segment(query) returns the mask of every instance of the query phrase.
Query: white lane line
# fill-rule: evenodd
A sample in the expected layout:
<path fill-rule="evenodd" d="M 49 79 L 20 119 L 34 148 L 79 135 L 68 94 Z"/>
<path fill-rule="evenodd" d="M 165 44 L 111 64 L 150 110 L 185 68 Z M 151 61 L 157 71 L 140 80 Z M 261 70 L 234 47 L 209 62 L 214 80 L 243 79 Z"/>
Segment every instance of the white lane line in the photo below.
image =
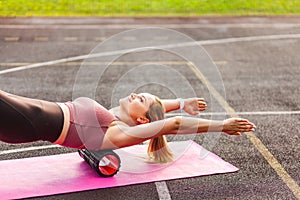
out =
<path fill-rule="evenodd" d="M 271 35 L 255 36 L 247 37 L 233 38 L 221 39 L 201 41 L 183 43 L 166 45 L 157 46 L 141 48 L 131 49 L 127 49 L 115 51 L 107 52 L 103 52 L 95 54 L 91 54 L 72 57 L 44 62 L 13 68 L 0 71 L 0 75 L 3 74 L 19 71 L 23 70 L 30 69 L 47 66 L 61 63 L 74 61 L 83 60 L 89 58 L 94 58 L 106 56 L 121 55 L 125 53 L 137 51 L 144 51 L 148 49 L 164 49 L 180 47 L 200 45 L 207 45 L 220 44 L 238 42 L 245 42 L 262 41 L 266 40 L 289 39 L 298 39 L 300 38 L 300 34 L 286 34 L 282 35 Z"/>
<path fill-rule="evenodd" d="M 165 181 L 160 181 L 162 182 L 155 182 L 156 187 L 158 195 L 159 195 L 159 200 L 171 200 L 171 196 L 170 195 L 169 190 Z"/>
<path fill-rule="evenodd" d="M 251 112 L 202 112 L 197 116 L 224 116 L 228 115 L 232 116 L 243 115 L 299 115 L 300 113 L 300 111 L 255 111 Z M 177 112 L 177 114 L 167 113 L 166 116 L 169 117 L 174 116 L 179 114 Z M 190 116 L 186 113 L 180 113 L 181 116 Z"/>
<path fill-rule="evenodd" d="M 290 39 L 298 39 L 300 38 L 300 34 L 283 34 L 279 35 L 271 35 L 255 36 L 245 37 L 233 38 L 229 38 L 212 40 L 198 41 L 197 44 L 202 45 L 222 44 L 225 43 L 243 42 L 262 41 L 271 40 Z"/>
<path fill-rule="evenodd" d="M 281 29 L 296 28 L 300 28 L 300 23 L 229 23 L 225 24 L 221 23 L 211 23 L 203 24 L 197 23 L 199 24 L 145 24 L 147 25 L 141 24 L 112 24 L 108 25 L 102 24 L 96 25 L 86 24 L 88 25 L 83 24 L 78 25 L 74 24 L 27 24 L 23 25 L 13 24 L 4 24 L 0 25 L 0 29 L 103 29 L 134 29 L 138 28 L 157 27 L 167 28 L 180 29 L 186 29 L 209 28 L 277 28 Z"/>
<path fill-rule="evenodd" d="M 4 155 L 8 154 L 17 153 L 30 151 L 39 150 L 46 149 L 55 148 L 62 147 L 58 145 L 45 145 L 43 146 L 38 146 L 23 148 L 15 149 L 0 151 L 0 155 Z"/>
<path fill-rule="evenodd" d="M 76 61 L 85 59 L 89 57 L 89 55 L 82 55 L 84 56 L 79 56 L 67 58 L 61 59 L 50 61 L 38 63 L 22 66 L 13 68 L 0 71 L 0 75 L 23 70 L 36 68 L 41 67 L 53 65 L 66 62 Z"/>

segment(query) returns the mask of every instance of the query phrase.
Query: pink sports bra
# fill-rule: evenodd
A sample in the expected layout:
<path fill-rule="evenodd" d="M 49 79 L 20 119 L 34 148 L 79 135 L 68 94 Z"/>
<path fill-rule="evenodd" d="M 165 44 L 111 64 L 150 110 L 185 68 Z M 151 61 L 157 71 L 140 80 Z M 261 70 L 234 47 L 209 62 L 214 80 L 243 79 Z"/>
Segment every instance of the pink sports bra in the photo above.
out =
<path fill-rule="evenodd" d="M 64 116 L 64 123 L 62 131 L 58 139 L 53 143 L 58 144 L 63 146 L 80 149 L 87 149 L 96 150 L 100 148 L 105 134 L 110 124 L 114 121 L 118 119 L 101 105 L 95 101 L 89 98 L 84 97 L 80 97 L 71 102 L 62 103 L 58 103 L 63 112 Z"/>

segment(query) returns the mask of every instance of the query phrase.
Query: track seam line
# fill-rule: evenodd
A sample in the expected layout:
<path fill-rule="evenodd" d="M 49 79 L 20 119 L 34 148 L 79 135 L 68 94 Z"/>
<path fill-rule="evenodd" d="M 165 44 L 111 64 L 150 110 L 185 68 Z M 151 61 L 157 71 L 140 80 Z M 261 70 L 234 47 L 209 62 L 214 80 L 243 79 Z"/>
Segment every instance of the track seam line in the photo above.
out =
<path fill-rule="evenodd" d="M 245 134 L 246 136 L 267 161 L 272 168 L 274 169 L 277 174 L 283 181 L 292 192 L 297 199 L 300 199 L 300 188 L 296 182 L 293 179 L 285 170 L 279 162 L 264 145 L 260 139 L 252 132 L 250 132 Z M 234 109 L 232 108 L 220 94 L 211 84 L 193 63 L 189 62 L 188 65 L 195 74 L 203 84 L 207 86 L 208 89 L 215 98 L 226 111 L 226 112 L 231 113 L 235 113 Z M 238 115 L 234 114 L 230 115 L 233 117 L 239 117 Z"/>

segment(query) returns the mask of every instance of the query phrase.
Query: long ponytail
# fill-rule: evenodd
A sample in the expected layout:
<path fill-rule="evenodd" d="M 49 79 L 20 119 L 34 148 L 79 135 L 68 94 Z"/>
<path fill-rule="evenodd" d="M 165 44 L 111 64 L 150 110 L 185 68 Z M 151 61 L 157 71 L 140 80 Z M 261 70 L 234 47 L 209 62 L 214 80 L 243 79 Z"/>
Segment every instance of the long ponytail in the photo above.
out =
<path fill-rule="evenodd" d="M 147 152 L 148 154 L 148 158 L 150 162 L 164 163 L 171 162 L 173 159 L 173 154 L 168 146 L 166 137 L 164 136 L 160 136 L 155 138 L 150 139 Z M 150 122 L 164 119 L 164 108 L 161 102 L 157 96 L 156 98 L 156 102 L 151 105 L 148 112 L 146 114 L 147 118 L 150 119 Z"/>

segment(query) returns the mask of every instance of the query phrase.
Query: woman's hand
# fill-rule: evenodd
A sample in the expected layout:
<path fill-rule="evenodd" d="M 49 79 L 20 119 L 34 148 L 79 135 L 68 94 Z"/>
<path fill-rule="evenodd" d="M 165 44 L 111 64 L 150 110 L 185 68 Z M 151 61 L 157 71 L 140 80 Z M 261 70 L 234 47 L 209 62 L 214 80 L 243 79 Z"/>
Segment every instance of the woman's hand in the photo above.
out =
<path fill-rule="evenodd" d="M 255 131 L 255 127 L 256 128 L 254 124 L 245 119 L 239 118 L 231 118 L 224 120 L 223 125 L 223 129 L 222 131 L 227 134 L 232 135 L 241 135 L 241 132 L 246 132 Z"/>
<path fill-rule="evenodd" d="M 183 99 L 184 101 L 184 105 L 183 110 L 187 113 L 191 115 L 196 115 L 200 113 L 200 111 L 202 111 L 206 109 L 206 105 L 207 107 L 205 100 L 204 102 L 204 98 L 186 98 L 188 99 Z"/>

